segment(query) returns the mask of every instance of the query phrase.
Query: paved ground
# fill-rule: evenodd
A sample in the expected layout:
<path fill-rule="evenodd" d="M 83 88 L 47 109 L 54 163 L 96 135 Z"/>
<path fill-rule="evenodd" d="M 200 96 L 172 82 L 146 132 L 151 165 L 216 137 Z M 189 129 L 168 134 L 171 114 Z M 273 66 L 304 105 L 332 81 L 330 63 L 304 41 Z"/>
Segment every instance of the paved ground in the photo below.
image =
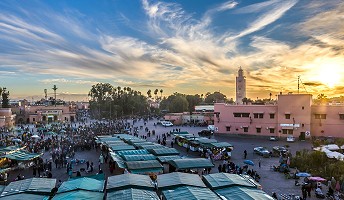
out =
<path fill-rule="evenodd" d="M 311 149 L 311 144 L 308 142 L 302 142 L 288 143 L 285 141 L 268 141 L 267 138 L 263 138 L 248 136 L 216 135 L 213 137 L 219 141 L 225 141 L 234 145 L 234 149 L 232 153 L 232 161 L 237 164 L 241 165 L 243 162 L 243 151 L 247 150 L 248 154 L 247 159 L 249 159 L 256 163 L 261 159 L 261 169 L 257 166 L 250 167 L 252 168 L 260 174 L 261 178 L 260 182 L 263 187 L 263 190 L 269 194 L 275 192 L 278 194 L 292 194 L 301 195 L 301 190 L 300 186 L 294 186 L 294 179 L 286 179 L 283 174 L 270 170 L 270 166 L 274 165 L 278 165 L 278 158 L 275 157 L 271 158 L 263 158 L 257 155 L 253 154 L 253 148 L 257 146 L 264 146 L 270 149 L 274 146 L 287 144 L 290 145 L 290 149 L 294 155 L 296 151 L 303 149 Z M 150 120 L 146 126 L 151 130 L 155 130 L 157 136 L 177 128 L 183 131 L 188 131 L 189 133 L 197 135 L 198 132 L 206 127 L 175 126 L 171 127 L 154 126 L 153 123 L 158 122 L 155 120 Z M 75 158 L 88 160 L 94 163 L 95 169 L 93 174 L 98 173 L 98 160 L 100 152 L 93 149 L 89 151 L 82 151 L 76 152 Z M 53 178 L 64 181 L 68 179 L 68 176 L 65 168 L 56 170 L 53 164 Z M 10 173 L 9 180 L 12 180 L 20 173 L 26 177 L 32 177 L 32 169 L 27 169 L 25 170 L 18 171 Z M 107 164 L 104 163 L 101 167 L 107 177 L 110 173 Z M 186 155 L 185 149 L 177 145 L 173 145 L 184 155 Z M 75 171 L 81 168 L 85 168 L 86 164 L 76 165 L 74 171 Z M 217 172 L 217 166 L 223 162 L 218 160 L 215 167 L 211 172 Z M 43 157 L 44 159 L 50 159 L 50 153 L 46 152 Z M 188 156 L 194 157 L 198 156 L 198 153 L 189 152 Z M 155 135 L 147 139 L 150 141 L 155 141 Z M 137 126 L 143 125 L 142 120 L 134 125 Z M 139 135 L 145 134 L 144 128 L 143 130 L 139 130 Z M 167 144 L 169 145 L 172 138 L 168 138 Z M 86 173 L 82 173 L 82 175 L 86 175 Z M 314 192 L 311 193 L 314 197 Z M 313 197 L 312 199 L 317 199 Z"/>

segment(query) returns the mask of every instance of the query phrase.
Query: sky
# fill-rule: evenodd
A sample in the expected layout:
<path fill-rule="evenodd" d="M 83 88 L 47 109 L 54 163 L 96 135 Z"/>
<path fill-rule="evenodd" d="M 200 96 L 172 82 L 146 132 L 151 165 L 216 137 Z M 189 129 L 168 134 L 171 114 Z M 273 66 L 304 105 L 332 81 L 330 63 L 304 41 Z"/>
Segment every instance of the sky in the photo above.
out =
<path fill-rule="evenodd" d="M 344 2 L 340 0 L 273 0 L 269 1 L 255 0 L 167 0 L 163 1 L 143 0 L 59 0 L 29 1 L 1 0 L 0 5 L 0 86 L 5 87 L 9 90 L 11 99 L 39 99 L 44 97 L 44 89 L 48 89 L 49 96 L 53 94 L 52 86 L 57 84 L 59 97 L 66 100 L 86 100 L 91 86 L 99 82 L 112 84 L 113 86 L 130 87 L 145 94 L 148 90 L 163 89 L 163 97 L 176 92 L 188 94 L 205 94 L 209 92 L 219 91 L 229 98 L 235 98 L 235 77 L 240 66 L 244 69 L 247 83 L 247 98 L 269 98 L 270 92 L 274 96 L 280 93 L 298 92 L 298 76 L 300 76 L 300 93 L 324 94 L 330 97 L 343 95 L 344 88 Z"/>

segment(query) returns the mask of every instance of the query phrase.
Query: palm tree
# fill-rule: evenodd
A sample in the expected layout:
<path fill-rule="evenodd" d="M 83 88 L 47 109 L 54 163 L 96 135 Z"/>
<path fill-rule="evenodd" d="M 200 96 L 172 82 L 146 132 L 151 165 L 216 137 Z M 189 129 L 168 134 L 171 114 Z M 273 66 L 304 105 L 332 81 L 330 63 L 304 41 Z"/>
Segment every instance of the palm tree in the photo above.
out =
<path fill-rule="evenodd" d="M 152 97 L 150 88 L 147 92 L 147 95 L 150 99 Z"/>
<path fill-rule="evenodd" d="M 157 95 L 159 91 L 158 89 L 155 89 L 154 93 L 155 97 L 155 99 L 157 99 Z"/>
<path fill-rule="evenodd" d="M 161 97 L 162 98 L 163 89 L 160 89 Z"/>

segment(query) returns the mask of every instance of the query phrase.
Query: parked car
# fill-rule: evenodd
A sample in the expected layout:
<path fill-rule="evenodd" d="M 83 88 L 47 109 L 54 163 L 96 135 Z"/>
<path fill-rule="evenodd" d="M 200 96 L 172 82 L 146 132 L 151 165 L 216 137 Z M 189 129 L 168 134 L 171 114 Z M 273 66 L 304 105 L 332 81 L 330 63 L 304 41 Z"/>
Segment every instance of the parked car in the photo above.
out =
<path fill-rule="evenodd" d="M 272 149 L 272 155 L 277 157 L 281 155 L 284 155 L 288 153 L 288 149 L 282 146 L 274 146 Z"/>
<path fill-rule="evenodd" d="M 295 137 L 293 136 L 287 136 L 287 142 L 295 142 Z"/>
<path fill-rule="evenodd" d="M 161 125 L 167 127 L 173 126 L 173 123 L 169 121 L 163 121 L 162 120 Z"/>
<path fill-rule="evenodd" d="M 206 136 L 204 137 L 212 136 L 213 135 L 213 131 L 206 129 L 204 129 L 199 132 L 198 133 L 199 136 Z"/>
<path fill-rule="evenodd" d="M 270 157 L 271 153 L 267 148 L 263 147 L 255 147 L 254 150 L 255 153 L 264 157 Z"/>
<path fill-rule="evenodd" d="M 271 141 L 278 141 L 278 137 L 274 136 L 270 136 L 269 139 Z"/>

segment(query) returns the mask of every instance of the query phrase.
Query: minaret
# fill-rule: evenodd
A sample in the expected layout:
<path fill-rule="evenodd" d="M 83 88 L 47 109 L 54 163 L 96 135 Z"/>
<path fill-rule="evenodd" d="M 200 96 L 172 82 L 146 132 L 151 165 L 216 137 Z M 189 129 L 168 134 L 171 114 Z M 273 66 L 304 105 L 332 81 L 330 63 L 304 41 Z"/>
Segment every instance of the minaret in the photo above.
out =
<path fill-rule="evenodd" d="M 240 67 L 238 71 L 238 76 L 236 78 L 236 104 L 243 104 L 243 99 L 246 98 L 246 80 L 244 75 L 243 74 L 243 69 Z"/>

